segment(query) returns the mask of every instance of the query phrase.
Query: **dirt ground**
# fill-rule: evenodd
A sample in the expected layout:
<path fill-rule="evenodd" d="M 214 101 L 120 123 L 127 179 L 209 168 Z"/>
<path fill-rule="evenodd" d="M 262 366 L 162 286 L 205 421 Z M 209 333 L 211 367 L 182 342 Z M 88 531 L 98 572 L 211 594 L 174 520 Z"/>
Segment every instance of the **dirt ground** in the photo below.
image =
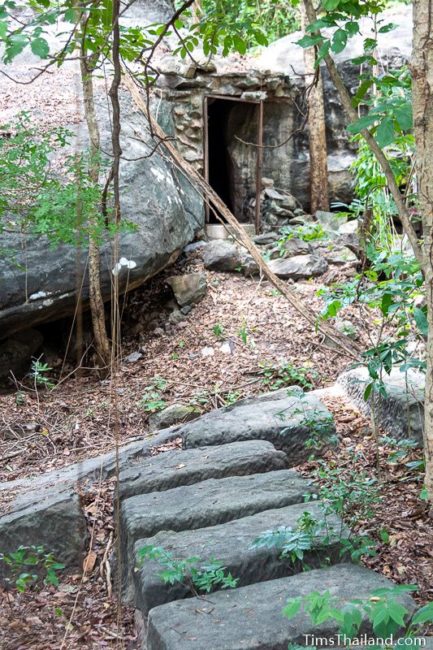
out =
<path fill-rule="evenodd" d="M 168 323 L 172 300 L 163 279 L 174 269 L 131 294 L 124 305 L 123 360 L 115 385 L 89 371 L 78 377 L 55 377 L 61 380 L 53 390 L 20 388 L 0 397 L 0 481 L 8 481 L 45 472 L 113 449 L 115 442 L 112 396 L 115 389 L 120 417 L 119 441 L 149 432 L 149 396 L 166 405 L 177 403 L 194 405 L 203 412 L 276 387 L 281 377 L 276 370 L 282 364 L 292 364 L 312 387 L 329 386 L 350 363 L 339 352 L 326 347 L 319 336 L 268 283 L 234 274 L 207 273 L 208 293 L 179 323 Z M 116 543 L 112 509 L 114 481 L 104 481 L 84 497 L 84 507 L 92 540 L 88 557 L 88 573 L 62 577 L 59 588 L 47 587 L 22 594 L 0 589 L 0 649 L 5 650 L 60 648 L 123 648 L 129 650 L 137 647 L 133 610 L 118 605 L 113 597 L 108 559 Z M 419 584 L 416 597 L 421 603 L 433 599 L 433 524 L 427 505 L 419 498 L 422 474 L 406 467 L 405 462 L 421 457 L 419 451 L 410 450 L 407 457 L 393 464 L 390 446 L 379 445 L 380 472 L 377 468 L 377 450 L 368 419 L 340 399 L 328 399 L 327 404 L 336 419 L 340 445 L 325 457 L 327 467 L 338 470 L 349 486 L 354 472 L 363 472 L 377 483 L 378 495 L 371 518 L 363 518 L 360 505 L 356 526 L 358 532 L 368 533 L 377 545 L 376 556 L 362 558 L 365 564 L 398 582 Z M 299 295 L 318 311 L 321 306 L 317 281 L 294 284 Z M 174 273 L 203 270 L 198 256 L 177 263 Z M 363 326 L 358 336 L 366 348 L 375 331 L 373 324 Z M 314 478 L 319 466 L 316 460 L 303 465 L 302 472 Z M 359 313 L 349 308 L 343 316 L 356 326 Z M 140 352 L 140 359 L 130 363 L 125 359 L 132 352 Z M 170 446 L 158 450 L 163 454 Z"/>

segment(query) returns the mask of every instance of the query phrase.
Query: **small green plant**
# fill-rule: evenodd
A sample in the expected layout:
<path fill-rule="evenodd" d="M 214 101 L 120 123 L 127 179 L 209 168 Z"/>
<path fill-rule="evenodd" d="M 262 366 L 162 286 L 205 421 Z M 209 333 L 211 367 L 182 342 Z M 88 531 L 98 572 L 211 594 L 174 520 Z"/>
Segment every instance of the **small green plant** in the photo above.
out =
<path fill-rule="evenodd" d="M 354 524 L 360 519 L 370 519 L 374 513 L 373 507 L 380 499 L 377 479 L 369 477 L 366 473 L 352 470 L 343 476 L 339 467 L 330 467 L 323 461 L 318 461 L 318 467 L 314 476 L 319 482 L 319 498 L 324 504 L 327 511 L 337 514 L 350 524 Z"/>
<path fill-rule="evenodd" d="M 344 640 L 344 644 L 350 645 L 352 639 L 358 636 L 364 621 L 368 621 L 371 625 L 376 638 L 384 640 L 401 635 L 407 638 L 412 637 L 420 631 L 422 627 L 433 622 L 433 603 L 429 603 L 412 614 L 402 602 L 402 595 L 417 590 L 416 585 L 397 585 L 390 588 L 376 589 L 368 598 L 353 599 L 342 606 L 338 599 L 327 592 L 313 592 L 308 595 L 289 599 L 282 613 L 289 619 L 293 618 L 303 609 L 309 616 L 313 624 L 317 626 L 327 621 L 335 621 L 338 625 L 340 635 Z"/>
<path fill-rule="evenodd" d="M 238 334 L 242 341 L 244 345 L 247 345 L 248 341 L 248 337 L 249 337 L 247 325 L 246 321 L 244 320 L 240 329 L 239 330 Z"/>
<path fill-rule="evenodd" d="M 271 391 L 276 390 L 289 385 L 298 385 L 305 389 L 309 390 L 314 387 L 314 382 L 318 379 L 318 374 L 314 369 L 303 366 L 296 366 L 289 362 L 282 362 L 277 366 L 268 362 L 262 362 L 258 364 L 261 369 L 260 373 L 263 377 L 262 381 Z"/>
<path fill-rule="evenodd" d="M 138 404 L 148 413 L 155 413 L 162 410 L 167 406 L 167 402 L 162 396 L 163 391 L 167 388 L 168 382 L 163 378 L 157 376 L 152 379 L 152 381 L 146 388 L 142 398 Z"/>
<path fill-rule="evenodd" d="M 40 358 L 32 360 L 31 369 L 29 375 L 33 382 L 36 387 L 43 387 L 49 389 L 55 388 L 55 384 L 52 381 L 47 375 L 52 369 L 48 364 L 41 362 Z"/>
<path fill-rule="evenodd" d="M 224 334 L 224 328 L 221 323 L 217 323 L 213 326 L 212 330 L 214 334 L 217 338 L 221 338 Z"/>
<path fill-rule="evenodd" d="M 305 553 L 317 547 L 321 543 L 318 541 L 326 527 L 326 520 L 318 521 L 306 510 L 299 518 L 294 528 L 282 526 L 277 529 L 265 531 L 257 538 L 253 541 L 252 548 L 277 548 L 280 552 L 280 557 L 283 559 L 288 558 L 293 565 L 298 561 L 303 563 Z M 321 541 L 323 545 L 323 535 Z"/>
<path fill-rule="evenodd" d="M 226 406 L 234 404 L 239 400 L 240 396 L 240 392 L 238 391 L 232 391 L 226 393 L 223 398 Z"/>
<path fill-rule="evenodd" d="M 220 589 L 235 588 L 238 581 L 227 571 L 220 561 L 213 559 L 204 561 L 197 557 L 190 557 L 182 560 L 174 557 L 172 553 L 159 546 L 148 545 L 140 549 L 138 554 L 139 562 L 139 568 L 146 561 L 155 561 L 160 565 L 161 569 L 159 576 L 164 583 L 172 585 L 178 583 L 182 584 L 195 594 L 199 592 L 209 593 L 216 588 Z"/>
<path fill-rule="evenodd" d="M 284 226 L 281 230 L 282 237 L 276 242 L 281 256 L 282 256 L 286 253 L 285 244 L 290 240 L 295 238 L 307 242 L 321 240 L 326 238 L 327 234 L 320 223 L 312 223 L 295 227 L 291 226 Z"/>
<path fill-rule="evenodd" d="M 392 465 L 396 464 L 405 466 L 410 470 L 416 472 L 425 472 L 425 460 L 422 456 L 422 451 L 418 441 L 411 439 L 398 440 L 392 437 L 384 436 L 380 440 L 392 448 L 388 456 L 388 463 Z M 414 455 L 419 455 L 420 457 L 414 459 Z"/>
<path fill-rule="evenodd" d="M 13 584 L 19 592 L 25 592 L 28 588 L 36 586 L 42 580 L 44 584 L 57 586 L 59 583 L 58 572 L 62 570 L 65 565 L 58 562 L 50 552 L 46 552 L 43 546 L 38 546 L 20 546 L 16 551 L 8 553 L 0 553 L 0 562 L 3 562 L 6 567 L 6 580 L 8 584 Z"/>

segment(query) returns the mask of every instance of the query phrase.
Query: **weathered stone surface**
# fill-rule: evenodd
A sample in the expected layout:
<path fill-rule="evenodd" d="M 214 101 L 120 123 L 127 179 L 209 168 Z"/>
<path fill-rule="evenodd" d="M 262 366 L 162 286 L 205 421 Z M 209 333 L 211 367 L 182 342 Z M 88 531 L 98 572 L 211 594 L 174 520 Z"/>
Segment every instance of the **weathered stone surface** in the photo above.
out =
<path fill-rule="evenodd" d="M 313 395 L 304 393 L 299 389 L 288 395 L 286 390 L 284 396 L 280 394 L 274 398 L 272 392 L 260 400 L 246 400 L 227 408 L 216 410 L 195 421 L 174 429 L 183 439 L 183 446 L 187 448 L 221 444 L 238 441 L 260 439 L 269 441 L 287 454 L 290 466 L 294 466 L 306 460 L 312 451 L 305 446 L 308 439 L 317 438 L 326 445 L 335 433 L 335 427 L 332 416 L 323 404 Z"/>
<path fill-rule="evenodd" d="M 247 277 L 252 277 L 260 273 L 260 269 L 257 263 L 251 255 L 248 254 L 243 256 L 242 261 L 242 273 Z"/>
<path fill-rule="evenodd" d="M 279 234 L 271 231 L 266 233 L 258 235 L 253 238 L 253 240 L 256 245 L 263 246 L 273 243 L 279 239 Z"/>
<path fill-rule="evenodd" d="M 329 264 L 342 265 L 348 264 L 355 265 L 358 263 L 358 259 L 354 252 L 347 247 L 343 246 L 336 246 L 322 251 L 323 256 Z"/>
<path fill-rule="evenodd" d="M 270 255 L 271 259 L 279 259 L 283 257 L 286 258 L 301 255 L 307 255 L 312 253 L 312 247 L 309 243 L 297 238 L 293 238 L 288 240 L 280 247 L 276 247 L 271 250 Z"/>
<path fill-rule="evenodd" d="M 11 370 L 16 375 L 20 375 L 26 371 L 30 365 L 30 359 L 38 350 L 42 344 L 43 340 L 43 336 L 37 331 L 32 329 L 24 332 L 18 332 L 2 343 L 0 343 L 0 381 L 6 380 L 10 375 Z"/>
<path fill-rule="evenodd" d="M 158 531 L 165 530 L 181 531 L 211 526 L 269 509 L 282 507 L 303 501 L 304 494 L 310 490 L 308 482 L 293 470 L 279 470 L 265 473 L 206 480 L 195 484 L 177 487 L 172 489 L 129 497 L 121 503 L 122 554 L 124 558 L 132 556 L 134 545 L 137 540 L 155 535 Z"/>
<path fill-rule="evenodd" d="M 296 255 L 292 257 L 275 259 L 269 262 L 269 268 L 279 277 L 285 279 L 299 279 L 321 275 L 327 271 L 328 265 L 325 259 L 317 255 L 310 254 L 306 255 Z"/>
<path fill-rule="evenodd" d="M 323 520 L 323 512 L 318 501 L 293 505 L 278 509 L 269 510 L 219 525 L 192 531 L 184 531 L 176 533 L 164 531 L 150 538 L 139 540 L 135 546 L 135 562 L 140 568 L 134 574 L 136 606 L 147 615 L 150 609 L 168 602 L 181 599 L 191 594 L 185 585 L 179 583 L 171 586 L 164 583 L 159 576 L 162 567 L 156 562 L 147 561 L 140 566 L 140 549 L 147 545 L 159 546 L 172 553 L 175 558 L 182 559 L 197 557 L 205 563 L 211 558 L 218 559 L 231 574 L 239 580 L 237 587 L 298 573 L 301 565 L 295 565 L 287 559 L 280 560 L 281 551 L 275 548 L 256 548 L 251 545 L 264 531 L 275 530 L 280 527 L 295 528 L 300 517 L 307 512 L 318 521 Z M 333 563 L 340 563 L 341 539 L 347 537 L 347 530 L 336 516 L 326 520 L 329 526 L 317 540 L 315 548 L 305 554 L 304 561 L 311 569 L 320 566 L 326 556 Z M 320 546 L 329 535 L 321 549 Z"/>
<path fill-rule="evenodd" d="M 197 598 L 175 601 L 150 610 L 147 643 L 147 650 L 265 650 L 285 650 L 290 643 L 306 645 L 305 634 L 313 634 L 317 637 L 334 637 L 338 631 L 338 624 L 331 620 L 314 627 L 309 616 L 302 609 L 291 621 L 283 616 L 282 609 L 289 598 L 304 596 L 314 591 L 322 593 L 328 591 L 343 604 L 355 598 L 368 597 L 375 589 L 393 586 L 391 582 L 374 572 L 359 566 L 343 564 L 328 568 L 313 570 L 289 577 L 263 582 L 233 590 L 227 590 L 213 593 L 209 603 Z M 414 608 L 414 601 L 406 595 L 400 598 L 411 612 Z M 365 623 L 362 628 L 363 633 L 372 631 Z"/>
<path fill-rule="evenodd" d="M 39 495 L 47 494 L 54 485 L 57 489 L 66 490 L 72 489 L 76 482 L 85 478 L 91 480 L 101 478 L 105 479 L 113 476 L 116 470 L 116 451 L 113 451 L 54 470 L 27 478 L 10 481 L 0 482 L 0 494 L 9 490 L 17 491 L 15 502 L 25 503 L 28 499 L 27 495 L 37 490 Z M 152 447 L 167 443 L 178 437 L 176 433 L 169 429 L 154 436 L 144 436 L 119 447 L 119 462 L 121 470 L 128 468 L 138 459 L 150 456 Z"/>
<path fill-rule="evenodd" d="M 182 404 L 172 404 L 161 411 L 150 416 L 149 421 L 150 430 L 164 429 L 180 422 L 187 422 L 195 419 L 200 416 L 201 412 L 195 407 Z"/>
<path fill-rule="evenodd" d="M 424 396 L 425 380 L 424 375 L 412 369 L 405 373 L 396 368 L 388 375 L 384 375 L 383 380 L 387 396 L 374 395 L 374 411 L 377 424 L 387 432 L 387 434 L 398 439 L 413 439 L 422 444 L 423 438 L 424 414 Z M 364 398 L 365 389 L 371 382 L 366 368 L 356 368 L 340 375 L 338 382 L 360 409 L 367 414 L 371 414 L 371 403 L 372 397 L 366 402 Z"/>
<path fill-rule="evenodd" d="M 340 226 L 347 222 L 347 217 L 343 217 L 338 213 L 331 212 L 319 210 L 315 212 L 315 217 L 318 223 L 320 223 L 324 230 L 331 233 L 338 233 Z"/>
<path fill-rule="evenodd" d="M 166 281 L 172 289 L 177 302 L 181 307 L 185 305 L 194 304 L 203 298 L 206 293 L 207 288 L 206 277 L 205 273 L 192 273 L 188 274 L 169 277 Z"/>
<path fill-rule="evenodd" d="M 122 233 L 120 237 L 119 257 L 129 261 L 131 266 L 122 265 L 119 275 L 120 289 L 132 289 L 160 271 L 175 260 L 184 246 L 193 240 L 195 232 L 203 226 L 203 201 L 187 180 L 166 161 L 151 138 L 146 118 L 135 106 L 126 90 L 122 89 L 120 95 L 122 119 L 121 146 L 126 155 L 122 158 L 120 168 L 120 186 L 122 221 L 134 223 L 137 230 Z M 2 232 L 2 248 L 10 250 L 12 263 L 2 264 L 0 270 L 0 339 L 6 339 L 10 334 L 38 323 L 59 319 L 74 313 L 77 281 L 77 254 L 74 246 L 53 247 L 45 236 L 29 236 L 24 239 L 19 224 L 15 233 Z M 35 126 L 42 125 L 45 130 L 51 127 L 63 126 L 74 132 L 70 148 L 60 154 L 63 158 L 77 150 L 87 149 L 88 141 L 80 95 L 79 64 L 76 60 L 67 64 L 47 75 L 42 75 L 32 84 L 33 94 L 23 92 L 24 86 L 20 86 L 4 76 L 0 75 L 0 91 L 3 97 L 2 118 L 6 123 L 17 115 L 17 106 L 28 111 Z M 169 11 L 170 1 L 136 2 L 122 19 L 123 24 L 148 25 L 155 20 L 165 20 Z M 101 133 L 101 147 L 109 160 L 111 149 L 111 123 L 104 79 L 95 79 L 96 112 Z M 10 75 L 24 82 L 34 75 L 34 67 L 40 65 L 40 59 L 32 54 L 29 48 L 8 67 Z M 107 240 L 101 247 L 102 292 L 105 300 L 110 300 L 112 289 L 112 248 Z M 88 276 L 85 272 L 82 294 L 84 306 L 88 305 Z M 83 246 L 80 268 L 86 269 L 87 252 Z M 53 31 L 62 31 L 63 25 L 58 25 L 45 36 L 53 39 Z M 52 87 L 56 87 L 56 107 L 52 105 Z M 106 176 L 101 174 L 103 185 Z"/>
<path fill-rule="evenodd" d="M 79 497 L 72 488 L 65 491 L 54 489 L 42 493 L 38 491 L 26 495 L 26 498 L 14 504 L 12 512 L 0 517 L 0 552 L 4 553 L 14 551 L 20 546 L 43 545 L 47 552 L 52 552 L 55 558 L 64 563 L 67 569 L 78 569 L 81 565 L 87 542 L 86 522 L 80 506 Z M 0 578 L 2 574 L 2 563 L 0 563 Z"/>
<path fill-rule="evenodd" d="M 139 494 L 170 489 L 183 485 L 188 485 L 208 479 L 251 474 L 283 469 L 287 466 L 287 459 L 284 453 L 276 450 L 272 444 L 265 441 L 250 441 L 181 451 L 167 452 L 156 456 L 143 459 L 133 467 L 126 469 L 120 473 L 120 495 L 122 499 Z"/>
<path fill-rule="evenodd" d="M 232 271 L 241 266 L 242 259 L 238 248 L 233 244 L 224 240 L 214 240 L 209 243 L 205 250 L 203 259 L 205 268 L 215 271 Z"/>

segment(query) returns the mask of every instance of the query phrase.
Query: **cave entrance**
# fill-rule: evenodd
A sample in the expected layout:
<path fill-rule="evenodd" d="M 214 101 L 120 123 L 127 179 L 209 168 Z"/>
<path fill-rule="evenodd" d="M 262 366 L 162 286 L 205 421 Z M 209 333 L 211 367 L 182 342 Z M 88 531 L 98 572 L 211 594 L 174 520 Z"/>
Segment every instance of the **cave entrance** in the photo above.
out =
<path fill-rule="evenodd" d="M 204 171 L 206 180 L 221 198 L 240 223 L 253 223 L 257 234 L 260 229 L 260 200 L 263 157 L 263 100 L 246 100 L 235 97 L 209 95 L 204 98 Z M 206 223 L 219 223 L 212 209 L 206 206 Z"/>

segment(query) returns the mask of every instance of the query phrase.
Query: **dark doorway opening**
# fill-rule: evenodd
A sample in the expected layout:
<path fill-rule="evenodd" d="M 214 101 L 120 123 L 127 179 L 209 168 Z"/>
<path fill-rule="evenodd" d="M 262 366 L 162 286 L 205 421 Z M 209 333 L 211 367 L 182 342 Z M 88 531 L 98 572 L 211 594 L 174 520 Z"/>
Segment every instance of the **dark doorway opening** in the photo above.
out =
<path fill-rule="evenodd" d="M 204 162 L 205 176 L 208 182 L 238 220 L 244 223 L 254 223 L 258 232 L 260 217 L 260 195 L 262 156 L 263 122 L 263 102 L 254 100 L 246 101 L 236 98 L 216 96 L 207 96 L 205 100 L 204 111 L 205 137 L 204 148 Z M 207 223 L 219 223 L 212 209 L 207 209 Z"/>
<path fill-rule="evenodd" d="M 230 113 L 234 106 L 233 101 L 227 100 L 208 98 L 208 182 L 217 193 L 231 211 L 233 212 L 233 205 L 231 187 L 230 162 L 228 152 L 226 132 L 226 128 L 229 118 Z M 211 213 L 210 221 L 216 220 Z"/>

